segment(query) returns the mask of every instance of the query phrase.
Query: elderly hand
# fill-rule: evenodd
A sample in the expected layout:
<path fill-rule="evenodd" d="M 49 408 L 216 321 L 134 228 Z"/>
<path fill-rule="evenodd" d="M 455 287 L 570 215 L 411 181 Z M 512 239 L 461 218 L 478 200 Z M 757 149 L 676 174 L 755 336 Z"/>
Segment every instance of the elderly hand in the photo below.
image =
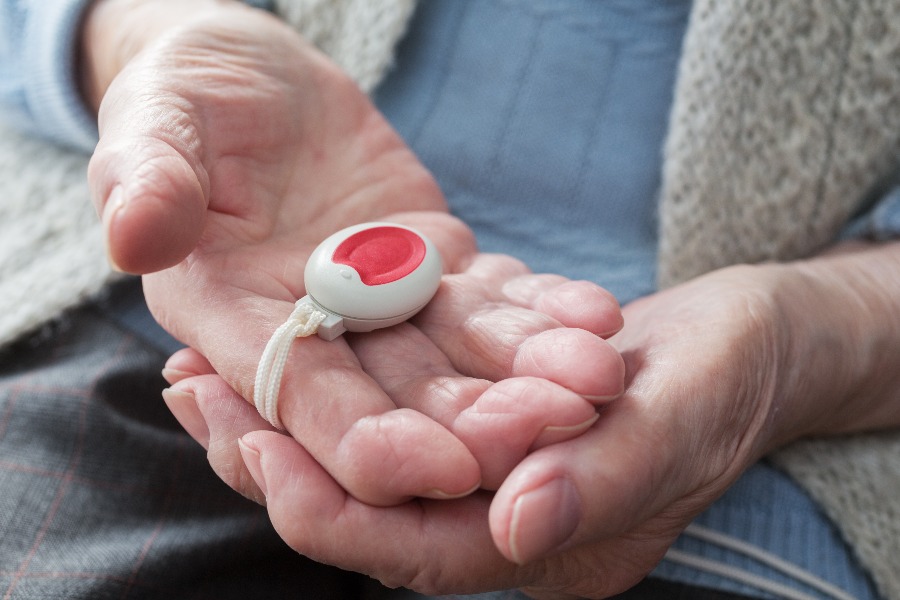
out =
<path fill-rule="evenodd" d="M 270 336 L 304 293 L 303 270 L 309 253 L 321 240 L 342 227 L 364 221 L 391 219 L 416 227 L 432 239 L 442 254 L 446 276 L 435 300 L 412 323 L 386 331 L 325 342 L 315 337 L 297 341 L 282 384 L 280 417 L 289 432 L 345 491 L 372 505 L 394 504 L 412 497 L 455 497 L 480 486 L 495 488 L 527 451 L 580 434 L 597 419 L 595 406 L 622 393 L 624 365 L 620 356 L 602 339 L 621 328 L 621 314 L 615 299 L 595 285 L 531 274 L 514 259 L 478 255 L 470 230 L 448 214 L 436 183 L 363 94 L 332 63 L 271 15 L 233 2 L 151 2 L 104 0 L 95 5 L 86 27 L 87 56 L 93 58 L 87 90 L 101 99 L 100 140 L 88 174 L 107 233 L 110 257 L 123 270 L 143 274 L 148 304 L 161 325 L 202 355 L 239 395 L 252 400 L 256 365 Z"/>
<path fill-rule="evenodd" d="M 772 445 L 787 439 L 789 420 L 774 426 L 776 391 L 784 393 L 789 330 L 774 296 L 781 270 L 741 267 L 718 272 L 626 306 L 626 326 L 612 341 L 626 359 L 628 385 L 624 396 L 604 408 L 599 421 L 581 436 L 534 450 L 517 463 L 494 495 L 484 492 L 454 500 L 415 500 L 392 508 L 374 507 L 351 499 L 300 443 L 274 432 L 197 357 L 175 357 L 183 372 L 175 389 L 190 390 L 205 424 L 200 441 L 210 449 L 214 466 L 239 437 L 244 460 L 255 483 L 233 469 L 225 481 L 248 495 L 264 498 L 273 523 L 285 541 L 302 554 L 324 562 L 367 573 L 390 585 L 403 585 L 431 594 L 523 587 L 537 598 L 580 597 L 604 598 L 632 586 L 655 565 L 682 529 Z M 363 353 L 368 367 L 377 373 L 390 358 Z"/>
<path fill-rule="evenodd" d="M 625 327 L 611 341 L 627 361 L 626 394 L 603 409 L 600 419 L 583 435 L 532 451 L 515 466 L 495 494 L 482 492 L 456 500 L 416 500 L 394 507 L 375 508 L 353 500 L 293 439 L 264 430 L 264 422 L 200 360 L 176 386 L 194 390 L 205 437 L 200 440 L 211 448 L 233 447 L 237 436 L 250 477 L 225 479 L 238 490 L 264 497 L 271 519 L 286 542 L 302 554 L 376 577 L 389 585 L 405 585 L 430 594 L 522 587 L 535 598 L 607 597 L 630 587 L 651 570 L 683 528 L 716 498 L 753 462 L 768 451 L 804 436 L 866 431 L 900 425 L 900 375 L 894 367 L 900 341 L 900 314 L 894 301 L 900 284 L 900 243 L 843 246 L 810 261 L 724 269 L 625 306 Z M 213 463 L 224 454 L 210 452 Z"/>

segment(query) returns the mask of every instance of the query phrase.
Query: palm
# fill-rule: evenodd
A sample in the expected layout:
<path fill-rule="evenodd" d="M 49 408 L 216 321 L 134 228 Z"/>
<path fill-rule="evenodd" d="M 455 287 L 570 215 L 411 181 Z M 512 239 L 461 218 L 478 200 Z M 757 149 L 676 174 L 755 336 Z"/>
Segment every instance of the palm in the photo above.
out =
<path fill-rule="evenodd" d="M 303 293 L 302 271 L 310 252 L 323 238 L 345 225 L 390 217 L 418 227 L 436 242 L 451 278 L 415 324 L 372 335 L 329 343 L 311 337 L 297 344 L 283 383 L 281 420 L 333 475 L 357 496 L 380 505 L 416 495 L 459 496 L 481 482 L 496 487 L 507 470 L 531 447 L 578 434 L 595 416 L 593 404 L 580 396 L 612 396 L 621 389 L 621 359 L 601 340 L 581 329 L 610 335 L 621 323 L 616 303 L 596 286 L 530 276 L 524 266 L 510 259 L 477 256 L 470 231 L 444 212 L 443 198 L 430 176 L 364 96 L 333 65 L 274 20 L 260 15 L 257 27 L 225 17 L 188 26 L 150 48 L 129 64 L 109 89 L 101 107 L 101 141 L 91 165 L 92 184 L 102 198 L 117 184 L 124 188 L 129 202 L 106 219 L 111 256 L 123 267 L 145 274 L 145 292 L 154 315 L 169 331 L 202 354 L 235 391 L 251 399 L 255 367 L 267 339 Z M 566 359 L 547 352 L 565 338 L 578 339 L 577 350 L 593 349 L 598 369 L 588 377 L 555 364 Z M 517 414 L 518 421 L 497 422 L 490 414 L 508 410 L 510 400 L 535 379 L 539 398 Z M 514 427 L 525 434 L 498 453 L 483 442 Z M 589 307 L 570 317 L 554 300 L 558 290 L 571 299 L 573 291 Z M 448 411 L 445 395 L 452 388 L 457 398 Z"/>
<path fill-rule="evenodd" d="M 284 273 L 283 267 L 304 263 L 310 247 L 340 227 L 406 210 L 444 210 L 443 199 L 430 177 L 360 91 L 327 60 L 281 27 L 269 28 L 265 37 L 223 19 L 223 23 L 188 29 L 145 51 L 114 83 L 104 100 L 101 121 L 104 137 L 93 160 L 92 172 L 103 170 L 113 160 L 121 161 L 123 138 L 148 146 L 136 150 L 144 164 L 156 162 L 164 169 L 174 150 L 184 156 L 195 181 L 175 181 L 170 185 L 192 185 L 202 193 L 204 228 L 198 253 L 213 268 L 254 266 L 243 273 L 267 269 L 277 273 L 278 286 L 293 287 L 294 270 Z M 130 252 L 158 253 L 156 248 L 129 248 L 113 248 L 127 260 Z M 135 124 L 150 121 L 147 131 L 132 132 Z M 259 293 L 258 284 L 235 283 Z M 135 193 L 158 194 L 158 189 L 138 189 Z M 121 236 L 142 241 L 141 232 Z M 135 259 L 152 262 L 146 255 Z M 170 178 L 186 175 L 165 173 Z"/>

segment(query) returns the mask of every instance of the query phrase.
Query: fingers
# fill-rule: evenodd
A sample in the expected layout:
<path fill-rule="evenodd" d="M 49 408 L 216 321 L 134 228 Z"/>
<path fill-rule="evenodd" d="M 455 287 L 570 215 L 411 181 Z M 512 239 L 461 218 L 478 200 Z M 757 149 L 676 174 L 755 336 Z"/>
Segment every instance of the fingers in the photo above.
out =
<path fill-rule="evenodd" d="M 410 324 L 351 338 L 351 345 L 366 372 L 380 385 L 397 406 L 412 409 L 428 416 L 445 427 L 466 445 L 480 466 L 483 489 L 496 489 L 515 465 L 531 451 L 548 444 L 560 442 L 583 433 L 598 417 L 594 404 L 572 391 L 550 381 L 533 377 L 513 377 L 494 383 L 487 380 L 465 377 L 455 371 L 443 353 L 427 339 L 423 333 Z"/>
<path fill-rule="evenodd" d="M 587 281 L 572 281 L 561 276 L 541 274 L 520 276 L 509 281 L 503 287 L 503 292 L 510 301 L 521 306 L 527 306 L 554 318 L 567 327 L 580 328 L 604 338 L 610 337 L 622 328 L 624 321 L 618 301 L 611 293 L 595 284 Z"/>
<path fill-rule="evenodd" d="M 374 380 L 363 371 L 353 353 L 343 340 L 326 342 L 318 338 L 306 338 L 295 342 L 296 359 L 284 379 L 282 398 L 280 416 L 292 436 L 303 441 L 304 447 L 357 498 L 376 505 L 394 504 L 414 496 L 447 498 L 466 494 L 479 485 L 480 477 L 477 463 L 465 446 L 443 427 L 420 412 L 397 407 Z"/>
<path fill-rule="evenodd" d="M 163 369 L 162 374 L 165 380 L 171 385 L 189 377 L 197 375 L 206 375 L 215 374 L 215 370 L 206 358 L 191 348 L 185 348 L 175 352 L 167 361 Z"/>
<path fill-rule="evenodd" d="M 205 432 L 198 440 L 208 448 L 208 458 L 214 470 L 229 486 L 247 497 L 267 506 L 273 523 L 283 539 L 297 551 L 316 560 L 372 575 L 390 586 L 402 585 L 426 592 L 444 590 L 471 591 L 494 586 L 511 587 L 528 575 L 529 569 L 520 569 L 509 563 L 495 549 L 487 526 L 489 497 L 478 493 L 455 501 L 417 500 L 389 508 L 379 508 L 356 500 L 338 484 L 296 440 L 272 430 L 252 408 L 215 375 L 199 375 L 183 379 L 165 392 L 166 402 L 182 424 L 201 421 Z M 186 351 L 170 363 L 188 360 L 192 351 Z M 195 426 L 187 425 L 188 430 L 197 438 Z"/>
<path fill-rule="evenodd" d="M 621 329 L 624 321 L 617 301 L 611 293 L 597 285 L 587 281 L 572 281 L 562 276 L 549 274 L 533 274 L 524 264 L 509 256 L 480 254 L 466 271 L 466 275 L 499 293 L 496 297 L 517 306 L 528 308 L 551 316 L 567 327 L 584 329 L 602 337 L 608 337 Z"/>
<path fill-rule="evenodd" d="M 597 301 L 597 308 L 573 311 L 572 324 L 590 323 L 608 334 L 622 325 L 617 303 L 607 293 L 590 284 L 568 285 L 566 278 L 530 275 L 516 260 L 491 256 L 478 259 L 463 273 L 445 278 L 442 288 L 413 328 L 408 324 L 378 332 L 347 338 L 361 365 L 396 404 L 427 415 L 451 431 L 471 451 L 481 468 L 481 487 L 496 490 L 514 466 L 533 450 L 580 435 L 597 419 L 596 405 L 622 395 L 625 369 L 623 358 L 608 343 L 587 330 L 564 327 L 560 322 L 529 307 L 552 298 L 558 307 L 564 298 L 577 302 Z M 513 300 L 521 305 L 512 304 L 505 290 L 509 289 Z"/>
<path fill-rule="evenodd" d="M 472 492 L 481 483 L 478 463 L 463 443 L 444 427 L 420 412 L 396 406 L 375 381 L 363 372 L 354 354 L 343 340 L 326 342 L 316 337 L 297 339 L 292 344 L 280 392 L 279 416 L 286 429 L 355 497 L 374 505 L 396 504 L 412 497 L 454 497 Z M 210 324 L 204 343 L 217 346 L 220 372 L 234 375 L 245 372 L 247 356 L 259 356 L 263 343 L 250 315 L 244 314 L 238 301 L 230 304 L 237 317 L 229 329 Z M 203 373 L 210 367 L 192 351 L 184 350 L 167 363 L 167 368 L 176 371 L 195 370 Z M 252 373 L 227 383 L 235 397 L 246 404 L 247 410 L 255 411 L 252 405 L 240 398 L 253 398 Z M 199 398 L 213 396 L 219 403 L 226 394 L 220 389 L 193 386 L 187 378 L 174 386 L 182 390 L 187 388 Z"/>
<path fill-rule="evenodd" d="M 454 422 L 451 430 L 470 450 L 482 466 L 482 488 L 495 491 L 519 462 L 531 451 L 547 445 L 565 441 L 584 433 L 599 417 L 593 406 L 577 395 L 548 381 L 534 378 L 513 378 L 498 382 L 486 390 L 471 407 L 462 412 Z"/>
<path fill-rule="evenodd" d="M 649 557 L 636 558 L 644 540 L 612 539 L 593 548 L 520 564 L 512 563 L 497 551 L 486 525 L 492 496 L 483 492 L 451 501 L 422 500 L 387 508 L 368 507 L 347 496 L 299 445 L 286 437 L 266 432 L 255 432 L 242 437 L 242 454 L 251 473 L 265 493 L 269 515 L 280 536 L 295 550 L 318 561 L 367 574 L 390 587 L 402 586 L 430 596 L 452 593 L 461 594 L 526 587 L 536 598 L 608 597 L 635 584 L 661 558 L 662 550 L 648 553 Z"/>
<path fill-rule="evenodd" d="M 340 488 L 303 448 L 288 438 L 260 431 L 242 437 L 242 452 L 251 471 L 265 489 L 269 515 L 280 536 L 297 551 L 318 561 L 365 573 L 392 587 L 403 586 L 428 594 L 451 591 L 464 592 L 513 586 L 528 570 L 515 567 L 501 557 L 493 546 L 486 524 L 489 497 L 479 494 L 449 502 L 422 500 L 388 508 L 378 508 L 357 502 Z"/>
<path fill-rule="evenodd" d="M 697 480 L 686 469 L 690 463 L 683 460 L 674 431 L 626 397 L 609 406 L 598 423 L 582 436 L 562 444 L 547 447 L 528 456 L 513 470 L 496 495 L 490 511 L 490 525 L 494 541 L 503 555 L 516 563 L 523 564 L 544 556 L 572 548 L 615 538 L 628 532 L 645 531 L 648 538 L 659 537 L 661 549 L 711 498 L 700 493 L 691 499 L 687 493 Z"/>
<path fill-rule="evenodd" d="M 248 471 L 239 452 L 237 439 L 249 431 L 273 431 L 272 427 L 261 418 L 252 406 L 245 402 L 217 375 L 201 375 L 186 378 L 163 392 L 163 397 L 173 414 L 191 436 L 207 450 L 207 457 L 213 469 L 225 483 L 246 497 L 263 504 L 265 498 Z"/>
<path fill-rule="evenodd" d="M 178 263 L 196 246 L 204 229 L 209 187 L 208 178 L 202 164 L 202 144 L 188 105 L 172 95 L 167 95 L 153 78 L 139 78 L 140 69 L 132 67 L 125 70 L 107 91 L 100 112 L 101 139 L 89 164 L 88 178 L 95 204 L 105 227 L 108 253 L 111 263 L 122 271 L 140 274 L 157 271 Z"/>
<path fill-rule="evenodd" d="M 609 294 L 593 284 L 582 282 L 572 286 L 564 278 L 530 275 L 522 264 L 508 257 L 481 254 L 464 273 L 445 277 L 437 294 L 414 321 L 450 359 L 455 369 L 464 374 L 495 381 L 513 376 L 528 376 L 545 378 L 586 397 L 601 401 L 619 396 L 624 388 L 624 364 L 618 354 L 597 333 L 608 335 L 621 327 L 622 319 L 617 303 Z M 565 322 L 543 313 L 538 307 L 551 307 Z M 562 309 L 564 302 L 573 306 L 568 312 Z"/>
<path fill-rule="evenodd" d="M 515 375 L 542 378 L 565 387 L 587 399 L 599 404 L 613 399 L 621 395 L 624 385 L 625 364 L 619 353 L 610 345 L 593 334 L 581 329 L 556 328 L 534 334 L 521 343 L 514 356 L 511 371 Z"/>
<path fill-rule="evenodd" d="M 488 373 L 501 381 L 464 376 L 424 332 L 409 324 L 348 338 L 329 343 L 313 338 L 295 341 L 282 389 L 280 417 L 290 431 L 352 494 L 373 504 L 393 504 L 410 496 L 447 497 L 465 494 L 480 483 L 485 489 L 497 489 L 514 466 L 533 450 L 574 437 L 586 431 L 598 417 L 594 405 L 621 394 L 624 368 L 621 358 L 604 340 L 584 330 L 563 328 L 556 322 L 529 309 L 506 305 L 489 311 L 497 323 L 485 323 L 484 332 L 502 337 L 514 329 L 523 339 Z M 224 363 L 222 373 L 238 373 L 246 352 L 261 340 L 236 345 L 234 341 L 259 332 L 208 327 L 207 342 L 218 334 L 226 334 L 217 346 L 236 348 L 232 359 Z M 212 368 L 195 353 L 184 351 L 171 359 L 166 369 L 208 372 Z M 469 296 L 487 305 L 490 291 L 487 285 Z M 497 338 L 484 338 L 485 361 L 493 359 L 488 346 Z M 250 388 L 237 386 L 243 395 L 251 396 Z M 451 324 L 459 316 L 442 314 Z M 548 295 L 545 277 L 544 288 L 536 297 Z M 252 322 L 250 318 L 233 320 L 237 323 Z"/>
<path fill-rule="evenodd" d="M 646 477 L 647 471 L 629 471 L 636 461 L 621 468 L 595 470 L 626 476 L 619 479 L 605 475 L 594 488 L 585 476 L 592 472 L 581 460 L 571 472 L 561 468 L 573 458 L 566 452 L 549 454 L 589 438 L 585 435 L 564 444 L 547 447 L 528 457 L 496 497 L 490 509 L 491 496 L 481 492 L 451 501 L 415 500 L 392 507 L 376 507 L 356 500 L 341 487 L 298 442 L 280 433 L 268 431 L 254 411 L 236 396 L 228 394 L 197 403 L 209 420 L 210 461 L 219 474 L 235 489 L 267 505 L 271 520 L 282 538 L 295 550 L 318 561 L 367 574 L 391 586 L 404 586 L 429 594 L 530 586 L 561 590 L 583 580 L 587 582 L 580 593 L 591 595 L 593 590 L 605 589 L 603 596 L 630 585 L 653 565 L 674 535 L 678 520 L 668 517 L 645 537 L 640 531 L 632 538 L 611 538 L 581 553 L 525 562 L 527 556 L 580 545 L 629 528 L 660 496 L 666 502 L 668 490 L 655 487 L 663 478 Z M 511 487 L 521 487 L 519 495 L 513 494 L 512 553 L 523 565 L 508 561 L 509 544 L 501 545 L 502 554 L 494 545 L 495 533 L 496 508 L 509 504 Z M 664 530 L 657 552 L 636 553 L 650 536 Z M 196 391 L 222 385 L 212 375 L 193 378 Z M 615 510 L 612 504 L 625 500 L 631 502 Z M 212 451 L 219 443 L 229 454 Z M 673 465 L 660 462 L 660 473 Z M 183 391 L 188 379 L 174 386 Z"/>

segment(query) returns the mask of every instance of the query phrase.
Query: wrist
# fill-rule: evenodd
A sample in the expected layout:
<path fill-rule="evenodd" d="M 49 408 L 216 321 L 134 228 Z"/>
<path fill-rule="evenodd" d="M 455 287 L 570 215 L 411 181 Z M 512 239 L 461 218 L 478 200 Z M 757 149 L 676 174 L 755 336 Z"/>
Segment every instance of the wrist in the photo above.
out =
<path fill-rule="evenodd" d="M 770 290 L 778 322 L 772 326 L 780 328 L 783 360 L 779 368 L 772 406 L 773 447 L 807 435 L 828 435 L 872 430 L 900 424 L 900 376 L 896 365 L 900 350 L 900 312 L 896 302 L 900 272 L 900 257 L 896 245 L 892 248 L 873 246 L 770 267 L 773 273 Z"/>

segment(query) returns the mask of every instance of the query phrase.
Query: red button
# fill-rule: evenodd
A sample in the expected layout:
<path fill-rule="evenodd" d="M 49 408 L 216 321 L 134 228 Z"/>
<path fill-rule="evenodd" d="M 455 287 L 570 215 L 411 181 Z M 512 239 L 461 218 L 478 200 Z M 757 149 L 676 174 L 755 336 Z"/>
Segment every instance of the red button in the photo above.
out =
<path fill-rule="evenodd" d="M 426 248 L 424 241 L 413 232 L 403 228 L 387 226 L 380 226 L 358 232 L 350 236 L 337 247 L 332 257 L 333 262 L 351 267 L 359 274 L 362 282 L 370 286 L 385 284 L 396 281 L 412 273 L 422 262 L 425 256 Z"/>

